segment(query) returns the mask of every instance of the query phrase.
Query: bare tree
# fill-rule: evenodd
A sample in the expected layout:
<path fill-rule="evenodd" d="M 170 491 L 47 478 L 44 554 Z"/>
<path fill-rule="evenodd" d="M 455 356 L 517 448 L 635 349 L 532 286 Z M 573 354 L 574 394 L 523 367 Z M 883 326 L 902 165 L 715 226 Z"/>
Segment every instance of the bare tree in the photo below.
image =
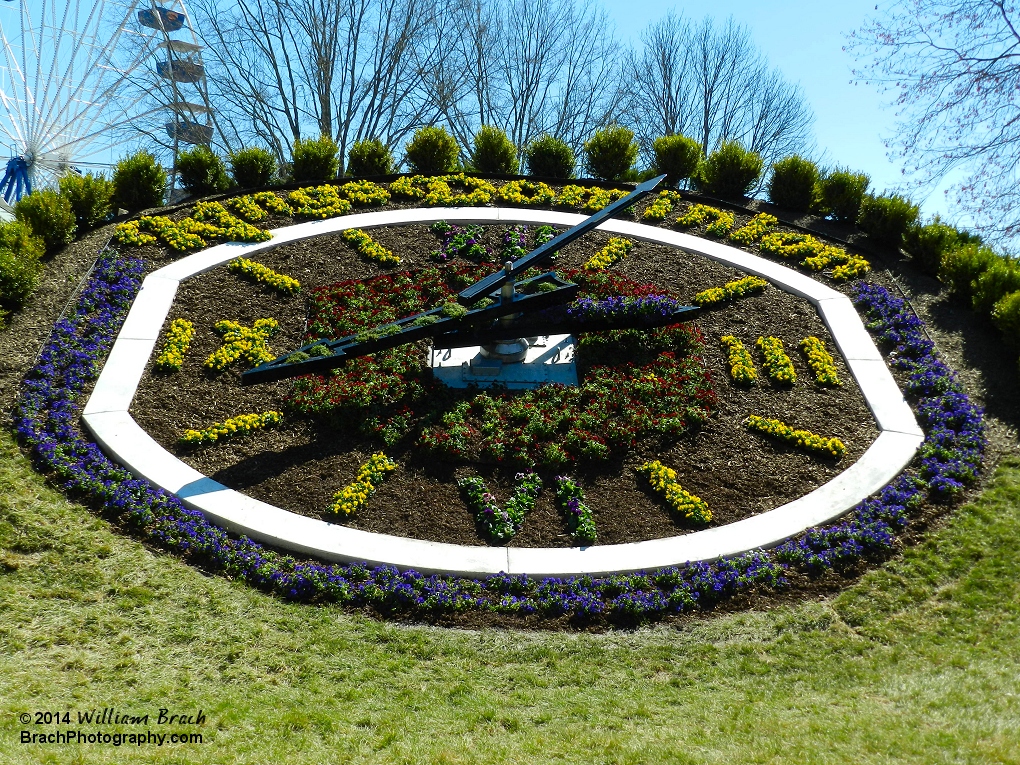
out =
<path fill-rule="evenodd" d="M 771 68 L 752 42 L 748 30 L 731 19 L 718 28 L 710 17 L 695 25 L 680 15 L 671 13 L 645 30 L 640 48 L 627 53 L 624 82 L 628 84 L 625 113 L 646 153 L 658 136 L 682 134 L 699 141 L 707 153 L 724 141 L 735 140 L 762 155 L 767 165 L 794 151 L 804 151 L 810 145 L 813 116 L 799 87 L 788 83 L 779 71 Z"/>
<path fill-rule="evenodd" d="M 344 151 L 357 139 L 376 137 L 393 146 L 417 126 L 433 122 L 439 113 L 427 76 L 442 55 L 442 29 L 436 0 L 235 0 L 230 6 L 220 0 L 198 0 L 195 4 L 202 16 L 199 27 L 207 45 L 208 76 L 220 116 L 222 139 L 227 146 L 257 140 L 269 144 L 283 162 L 289 157 L 289 146 L 303 135 L 330 135 Z"/>
<path fill-rule="evenodd" d="M 443 95 L 435 99 L 462 146 L 467 146 L 480 124 L 500 126 L 519 148 L 543 132 L 558 136 L 577 149 L 598 128 L 610 120 L 619 99 L 616 58 L 618 47 L 604 12 L 574 0 L 463 0 L 452 9 L 458 36 L 445 63 L 446 75 L 440 80 L 444 87 Z"/>
<path fill-rule="evenodd" d="M 952 170 L 962 168 L 969 175 L 952 189 L 957 203 L 974 218 L 983 233 L 1006 241 L 1020 236 L 1020 192 L 1017 169 L 1020 164 L 1020 48 L 1020 14 L 1015 3 L 1004 0 L 900 0 L 851 36 L 848 47 L 865 66 L 854 74 L 864 82 L 876 83 L 893 96 L 900 120 L 889 147 L 908 164 L 920 189 L 930 188 Z"/>

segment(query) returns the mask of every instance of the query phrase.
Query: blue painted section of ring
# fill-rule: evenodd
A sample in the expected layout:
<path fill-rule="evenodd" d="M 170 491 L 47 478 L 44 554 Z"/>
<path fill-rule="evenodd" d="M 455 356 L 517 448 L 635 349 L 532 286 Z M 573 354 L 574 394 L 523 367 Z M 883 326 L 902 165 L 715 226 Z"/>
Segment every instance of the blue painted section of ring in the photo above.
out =
<path fill-rule="evenodd" d="M 15 156 L 8 160 L 3 178 L 0 181 L 0 194 L 9 205 L 21 199 L 24 195 L 32 193 L 31 181 L 29 173 L 29 165 L 23 156 Z"/>

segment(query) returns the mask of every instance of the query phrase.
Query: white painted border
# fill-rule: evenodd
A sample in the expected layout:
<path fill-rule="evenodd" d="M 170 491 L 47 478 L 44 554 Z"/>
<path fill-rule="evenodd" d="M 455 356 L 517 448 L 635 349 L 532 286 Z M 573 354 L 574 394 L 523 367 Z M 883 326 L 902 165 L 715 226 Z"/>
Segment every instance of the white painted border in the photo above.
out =
<path fill-rule="evenodd" d="M 672 245 L 769 280 L 778 287 L 810 301 L 819 311 L 864 395 L 881 433 L 861 458 L 835 478 L 806 495 L 773 510 L 728 525 L 679 536 L 633 543 L 561 549 L 463 546 L 371 533 L 302 516 L 270 505 L 223 486 L 180 461 L 154 441 L 129 415 L 130 405 L 181 281 L 242 256 L 305 238 L 347 229 L 448 220 L 452 222 L 575 225 L 585 216 L 554 211 L 510 208 L 420 208 L 356 214 L 280 228 L 269 242 L 222 244 L 182 259 L 147 276 L 85 408 L 82 420 L 103 449 L 135 475 L 171 492 L 223 528 L 271 545 L 333 561 L 364 561 L 372 565 L 388 564 L 424 572 L 475 576 L 506 572 L 549 577 L 645 570 L 697 561 L 706 561 L 774 545 L 810 527 L 833 520 L 888 483 L 911 461 L 924 436 L 881 356 L 847 297 L 807 276 L 733 247 L 678 232 L 619 220 L 606 221 L 599 229 L 641 240 Z"/>

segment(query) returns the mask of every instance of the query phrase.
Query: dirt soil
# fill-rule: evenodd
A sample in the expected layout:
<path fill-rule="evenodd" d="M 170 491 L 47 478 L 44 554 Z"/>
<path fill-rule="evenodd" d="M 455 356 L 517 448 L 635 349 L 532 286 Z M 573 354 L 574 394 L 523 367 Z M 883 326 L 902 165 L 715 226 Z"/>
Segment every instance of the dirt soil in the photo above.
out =
<path fill-rule="evenodd" d="M 842 388 L 818 387 L 796 346 L 804 336 L 817 335 L 834 351 L 830 335 L 810 304 L 770 286 L 764 293 L 704 312 L 696 322 L 706 339 L 705 357 L 720 403 L 707 425 L 661 452 L 643 443 L 617 463 L 572 472 L 579 480 L 595 513 L 600 544 L 656 539 L 698 530 L 674 516 L 633 471 L 643 461 L 657 458 L 675 469 L 682 486 L 707 501 L 713 513 L 712 526 L 727 524 L 775 508 L 822 485 L 857 459 L 878 434 L 861 394 L 841 357 L 836 360 Z M 168 319 L 189 318 L 197 333 L 181 373 L 144 376 L 131 413 L 158 442 L 198 470 L 245 493 L 297 513 L 338 523 L 329 509 L 333 493 L 354 479 L 359 467 L 381 444 L 290 413 L 283 427 L 197 450 L 179 445 L 183 429 L 204 427 L 242 413 L 281 409 L 290 381 L 244 388 L 237 384 L 242 365 L 213 376 L 201 364 L 221 344 L 212 324 L 225 318 L 250 326 L 257 318 L 274 317 L 281 327 L 270 343 L 275 354 L 301 345 L 307 309 L 303 297 L 281 298 L 219 268 L 184 282 Z M 457 490 L 456 478 L 480 474 L 501 503 L 513 491 L 515 469 L 481 465 L 426 462 L 400 450 L 387 452 L 402 464 L 357 516 L 344 522 L 357 528 L 423 539 L 471 545 L 489 544 Z M 684 299 L 745 274 L 671 247 L 640 243 L 613 270 Z M 333 234 L 260 252 L 259 262 L 301 280 L 303 289 L 383 273 L 384 269 L 364 260 Z M 793 388 L 761 382 L 749 389 L 732 384 L 719 338 L 727 333 L 740 337 L 761 365 L 754 341 L 760 334 L 782 337 L 799 377 Z M 841 439 L 849 449 L 842 461 L 819 459 L 749 433 L 740 423 L 751 413 L 778 418 L 794 426 Z M 573 544 L 565 521 L 546 489 L 511 546 L 564 547 Z M 424 266 L 438 242 L 425 225 L 372 229 L 371 236 L 403 259 L 400 269 Z M 608 236 L 596 231 L 563 250 L 556 267 L 577 267 L 606 243 Z M 486 239 L 497 252 L 505 226 L 487 226 Z M 541 474 L 549 488 L 554 474 Z"/>

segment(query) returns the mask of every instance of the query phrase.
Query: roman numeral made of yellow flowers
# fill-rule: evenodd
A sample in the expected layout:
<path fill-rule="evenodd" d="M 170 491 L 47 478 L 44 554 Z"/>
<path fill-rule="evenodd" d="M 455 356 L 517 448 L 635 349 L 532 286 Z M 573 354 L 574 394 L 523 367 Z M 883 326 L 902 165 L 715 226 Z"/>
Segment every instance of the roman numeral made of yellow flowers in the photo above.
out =
<path fill-rule="evenodd" d="M 245 327 L 237 322 L 226 320 L 215 323 L 214 328 L 223 338 L 223 345 L 206 360 L 205 367 L 215 371 L 221 371 L 243 356 L 252 368 L 275 358 L 268 345 L 268 338 L 278 330 L 278 322 L 270 317 L 255 320 L 253 327 Z"/>

